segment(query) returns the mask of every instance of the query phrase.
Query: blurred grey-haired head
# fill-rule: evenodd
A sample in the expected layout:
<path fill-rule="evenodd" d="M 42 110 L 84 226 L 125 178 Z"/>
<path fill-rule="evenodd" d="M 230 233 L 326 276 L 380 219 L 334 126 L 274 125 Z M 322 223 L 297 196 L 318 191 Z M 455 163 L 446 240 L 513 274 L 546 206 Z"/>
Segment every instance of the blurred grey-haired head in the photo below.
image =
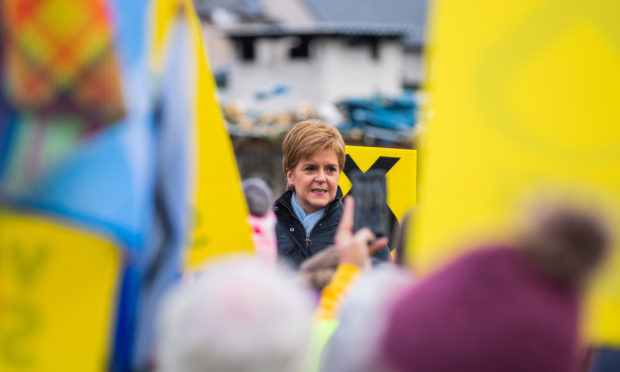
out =
<path fill-rule="evenodd" d="M 269 212 L 274 201 L 272 190 L 266 182 L 259 178 L 248 178 L 242 182 L 243 189 L 248 207 L 251 215 L 260 217 L 265 215 Z"/>
<path fill-rule="evenodd" d="M 354 285 L 344 301 L 340 314 L 340 324 L 328 342 L 323 351 L 320 364 L 320 370 L 327 372 L 335 371 L 340 372 L 371 372 L 378 371 L 389 372 L 388 366 L 384 363 L 380 345 L 384 330 L 387 324 L 390 308 L 394 302 L 403 291 L 414 283 L 413 276 L 407 271 L 394 265 L 382 265 L 363 275 Z"/>
<path fill-rule="evenodd" d="M 297 287 L 281 269 L 266 266 L 253 259 L 237 259 L 213 264 L 200 273 L 194 281 L 183 283 L 168 296 L 159 318 L 157 352 L 158 370 L 165 372 L 188 372 L 211 371 L 240 372 L 256 371 L 261 372 L 300 371 L 304 367 L 311 333 L 311 301 L 301 287 Z"/>

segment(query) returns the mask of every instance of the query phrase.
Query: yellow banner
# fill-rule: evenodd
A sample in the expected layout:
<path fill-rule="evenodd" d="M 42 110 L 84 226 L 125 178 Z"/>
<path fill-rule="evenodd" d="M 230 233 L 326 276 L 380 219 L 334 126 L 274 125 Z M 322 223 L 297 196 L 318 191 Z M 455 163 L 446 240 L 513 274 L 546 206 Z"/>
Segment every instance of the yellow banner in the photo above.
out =
<path fill-rule="evenodd" d="M 416 150 L 373 147 L 351 146 L 346 146 L 346 152 L 347 156 L 344 169 L 339 179 L 339 185 L 344 195 L 348 193 L 352 186 L 347 174 L 354 170 L 358 170 L 362 172 L 366 172 L 371 169 L 380 169 L 386 172 L 387 202 L 388 206 L 398 221 L 400 222 L 404 214 L 416 204 L 416 177 L 417 155 Z"/>
<path fill-rule="evenodd" d="M 200 24 L 191 0 L 160 0 L 155 2 L 153 21 L 154 27 L 153 65 L 157 66 L 161 64 L 167 30 L 180 17 L 190 27 L 193 46 L 196 83 L 194 122 L 193 129 L 195 136 L 194 173 L 194 194 L 191 201 L 192 216 L 194 225 L 189 238 L 189 245 L 185 265 L 186 269 L 196 269 L 213 258 L 232 253 L 253 253 L 253 244 L 251 238 L 251 230 L 247 220 L 249 214 L 244 196 L 233 150 L 216 98 L 216 90 L 214 80 L 209 68 L 203 43 Z"/>
<path fill-rule="evenodd" d="M 5 372 L 14 371 L 72 371 L 81 372 L 105 370 L 108 354 L 108 348 L 115 318 L 115 306 L 116 290 L 121 264 L 121 254 L 112 243 L 98 236 L 81 231 L 53 220 L 35 216 L 4 211 L 0 211 L 0 370 Z"/>
<path fill-rule="evenodd" d="M 607 206 L 613 212 L 620 210 L 620 127 L 618 123 L 617 88 L 620 84 L 620 36 L 616 21 L 620 16 L 620 3 L 609 1 L 591 3 L 578 0 L 527 0 L 509 3 L 483 0 L 473 7 L 467 2 L 437 1 L 433 10 L 430 33 L 427 92 L 430 104 L 423 115 L 427 130 L 420 149 L 421 157 L 420 197 L 415 222 L 414 243 L 411 265 L 426 271 L 482 238 L 509 232 L 521 202 L 536 194 L 566 194 Z M 588 330 L 597 342 L 620 346 L 620 250 L 616 250 L 594 293 Z M 615 231 L 620 231 L 620 222 L 614 220 Z"/>

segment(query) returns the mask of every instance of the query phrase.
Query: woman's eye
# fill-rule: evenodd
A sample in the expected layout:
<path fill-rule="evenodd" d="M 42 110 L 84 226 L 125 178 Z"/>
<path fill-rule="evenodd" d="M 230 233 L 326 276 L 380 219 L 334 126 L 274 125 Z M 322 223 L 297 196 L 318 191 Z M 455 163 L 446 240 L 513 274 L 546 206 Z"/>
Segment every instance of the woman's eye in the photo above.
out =
<path fill-rule="evenodd" d="M 313 171 L 314 169 L 314 167 L 313 166 L 309 166 L 304 169 L 306 171 Z"/>
<path fill-rule="evenodd" d="M 336 170 L 336 168 L 334 167 L 329 167 L 326 169 L 330 172 L 335 172 Z"/>

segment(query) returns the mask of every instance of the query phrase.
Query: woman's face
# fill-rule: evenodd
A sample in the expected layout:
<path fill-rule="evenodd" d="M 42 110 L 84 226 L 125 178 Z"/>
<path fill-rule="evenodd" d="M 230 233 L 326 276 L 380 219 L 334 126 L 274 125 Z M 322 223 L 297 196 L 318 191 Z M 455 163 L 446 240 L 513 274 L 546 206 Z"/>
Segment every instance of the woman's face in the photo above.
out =
<path fill-rule="evenodd" d="M 287 180 L 289 184 L 294 186 L 298 201 L 306 213 L 311 213 L 320 209 L 325 206 L 334 199 L 336 194 L 340 172 L 337 154 L 332 150 L 325 150 L 300 161 L 293 169 L 287 169 Z"/>

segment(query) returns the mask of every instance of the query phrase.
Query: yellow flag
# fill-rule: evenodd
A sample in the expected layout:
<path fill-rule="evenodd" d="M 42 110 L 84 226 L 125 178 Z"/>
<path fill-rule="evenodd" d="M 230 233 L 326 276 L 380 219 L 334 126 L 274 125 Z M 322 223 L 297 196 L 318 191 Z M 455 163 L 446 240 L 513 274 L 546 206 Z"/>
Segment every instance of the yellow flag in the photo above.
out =
<path fill-rule="evenodd" d="M 153 47 L 152 65 L 157 70 L 161 66 L 167 33 L 179 16 L 189 25 L 193 46 L 196 83 L 194 120 L 193 131 L 195 135 L 194 172 L 194 191 L 190 202 L 193 215 L 193 227 L 189 238 L 188 249 L 185 265 L 186 269 L 195 269 L 214 257 L 232 253 L 253 253 L 250 227 L 247 221 L 249 212 L 244 197 L 232 145 L 224 124 L 216 97 L 214 80 L 209 68 L 203 43 L 200 24 L 191 0 L 160 0 L 154 2 L 153 17 Z"/>
<path fill-rule="evenodd" d="M 104 371 L 115 317 L 116 290 L 121 264 L 121 254 L 111 242 L 100 237 L 63 224 L 57 221 L 31 215 L 0 211 L 0 371 Z"/>
<path fill-rule="evenodd" d="M 576 0 L 525 0 L 511 3 L 483 0 L 472 6 L 471 2 L 437 1 L 433 10 L 430 30 L 428 84 L 429 104 L 424 114 L 427 131 L 420 149 L 420 176 L 418 209 L 411 265 L 426 271 L 482 238 L 509 231 L 520 202 L 530 195 L 547 191 L 574 195 L 603 204 L 613 212 L 620 210 L 620 126 L 618 122 L 617 88 L 620 84 L 620 35 L 616 20 L 620 18 L 620 1 L 587 2 Z M 620 260 L 620 248 L 616 250 L 594 292 L 587 330 L 596 342 L 620 346 Z M 620 221 L 613 221 L 616 231 L 620 231 Z"/>

